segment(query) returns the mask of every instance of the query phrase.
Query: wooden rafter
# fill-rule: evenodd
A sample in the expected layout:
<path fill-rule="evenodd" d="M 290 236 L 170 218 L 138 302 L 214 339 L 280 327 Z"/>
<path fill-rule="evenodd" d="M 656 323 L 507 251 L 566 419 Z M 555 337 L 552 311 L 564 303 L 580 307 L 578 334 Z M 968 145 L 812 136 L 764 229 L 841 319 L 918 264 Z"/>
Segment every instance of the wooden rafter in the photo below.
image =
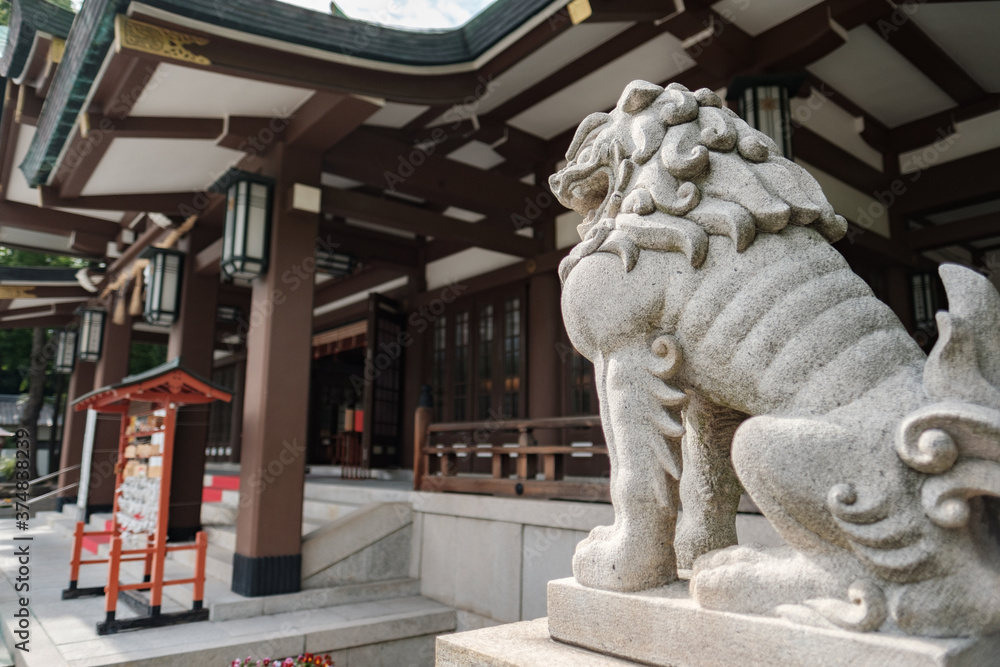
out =
<path fill-rule="evenodd" d="M 1000 235 L 1000 213 L 991 213 L 945 224 L 928 226 L 921 229 L 911 230 L 906 234 L 906 242 L 909 247 L 915 250 L 925 250 L 937 248 L 984 239 Z"/>
<path fill-rule="evenodd" d="M 514 227 L 508 226 L 505 231 L 484 223 L 470 224 L 401 202 L 340 189 L 323 188 L 323 212 L 362 220 L 415 233 L 464 241 L 488 249 L 524 257 L 530 257 L 538 253 L 539 245 L 535 240 L 514 234 Z"/>

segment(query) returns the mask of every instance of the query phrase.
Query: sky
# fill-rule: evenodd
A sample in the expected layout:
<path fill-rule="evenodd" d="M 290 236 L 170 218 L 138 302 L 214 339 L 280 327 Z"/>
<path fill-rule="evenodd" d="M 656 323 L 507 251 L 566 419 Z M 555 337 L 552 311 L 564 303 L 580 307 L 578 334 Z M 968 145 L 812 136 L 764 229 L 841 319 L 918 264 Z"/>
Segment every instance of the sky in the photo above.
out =
<path fill-rule="evenodd" d="M 494 0 L 335 0 L 338 8 L 350 17 L 386 25 L 410 28 L 433 29 L 446 29 L 462 25 L 490 4 Z M 330 6 L 329 0 L 284 0 L 291 4 L 328 13 Z"/>

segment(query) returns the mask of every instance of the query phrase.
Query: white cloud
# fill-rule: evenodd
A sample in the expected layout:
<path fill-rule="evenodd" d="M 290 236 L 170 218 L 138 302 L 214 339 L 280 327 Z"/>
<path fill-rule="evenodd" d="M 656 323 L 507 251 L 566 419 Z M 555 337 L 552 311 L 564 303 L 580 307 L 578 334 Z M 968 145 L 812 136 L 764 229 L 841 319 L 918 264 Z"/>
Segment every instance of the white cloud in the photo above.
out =
<path fill-rule="evenodd" d="M 361 20 L 392 26 L 423 29 L 447 29 L 462 25 L 495 0 L 335 0 L 338 7 L 348 16 Z M 285 0 L 292 4 L 328 13 L 330 5 L 328 0 Z"/>

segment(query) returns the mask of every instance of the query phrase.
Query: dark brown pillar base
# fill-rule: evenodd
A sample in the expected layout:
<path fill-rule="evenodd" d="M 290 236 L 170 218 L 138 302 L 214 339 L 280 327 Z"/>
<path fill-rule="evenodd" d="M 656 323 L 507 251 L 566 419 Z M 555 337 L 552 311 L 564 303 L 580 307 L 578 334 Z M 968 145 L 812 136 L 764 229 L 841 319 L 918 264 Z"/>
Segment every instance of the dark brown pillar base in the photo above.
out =
<path fill-rule="evenodd" d="M 65 506 L 72 506 L 76 505 L 78 500 L 77 496 L 58 496 L 56 499 L 56 503 L 55 512 L 61 512 Z"/>
<path fill-rule="evenodd" d="M 281 556 L 249 557 L 235 552 L 233 559 L 233 575 L 231 591 L 246 597 L 255 597 L 297 592 L 301 590 L 301 554 Z"/>

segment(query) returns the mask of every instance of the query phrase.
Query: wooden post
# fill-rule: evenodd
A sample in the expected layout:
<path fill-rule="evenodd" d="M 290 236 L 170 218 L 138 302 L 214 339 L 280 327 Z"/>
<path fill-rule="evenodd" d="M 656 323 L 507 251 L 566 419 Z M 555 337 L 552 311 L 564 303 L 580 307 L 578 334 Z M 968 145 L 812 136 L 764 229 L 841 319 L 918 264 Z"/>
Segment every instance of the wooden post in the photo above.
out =
<path fill-rule="evenodd" d="M 150 607 L 152 616 L 158 616 L 161 610 L 162 594 L 166 553 L 167 530 L 169 515 L 169 493 L 171 480 L 173 456 L 173 447 L 175 432 L 177 406 L 171 402 L 167 407 L 164 422 L 164 441 L 156 533 L 154 545 L 153 568 L 150 593 Z"/>
<path fill-rule="evenodd" d="M 413 452 L 414 470 L 414 489 L 419 491 L 424 476 L 429 472 L 429 455 L 424 451 L 428 446 L 428 429 L 433 419 L 433 410 L 431 406 L 423 404 L 423 399 L 415 411 L 414 424 L 414 448 Z"/>
<path fill-rule="evenodd" d="M 564 473 L 564 454 L 545 454 L 543 457 L 543 471 L 545 480 L 559 480 L 563 479 Z"/>
<path fill-rule="evenodd" d="M 106 623 L 112 623 L 115 619 L 116 606 L 119 589 L 119 571 L 122 545 L 120 536 L 114 534 L 111 538 L 109 561 L 108 581 L 105 592 Z"/>
<path fill-rule="evenodd" d="M 197 550 L 193 589 L 193 601 L 192 610 L 198 610 L 203 607 L 206 555 L 208 543 L 207 533 L 204 531 L 199 531 L 196 536 L 196 548 Z"/>
<path fill-rule="evenodd" d="M 68 589 L 72 591 L 77 589 L 79 574 L 81 555 L 82 542 L 85 526 L 84 522 L 77 521 L 74 532 L 74 541 L 71 559 L 71 569 L 69 585 Z"/>
<path fill-rule="evenodd" d="M 517 478 L 522 480 L 529 479 L 534 479 L 538 467 L 537 456 L 528 454 L 524 449 L 535 445 L 535 441 L 527 426 L 521 426 L 519 430 L 518 444 L 519 448 L 517 463 Z"/>

